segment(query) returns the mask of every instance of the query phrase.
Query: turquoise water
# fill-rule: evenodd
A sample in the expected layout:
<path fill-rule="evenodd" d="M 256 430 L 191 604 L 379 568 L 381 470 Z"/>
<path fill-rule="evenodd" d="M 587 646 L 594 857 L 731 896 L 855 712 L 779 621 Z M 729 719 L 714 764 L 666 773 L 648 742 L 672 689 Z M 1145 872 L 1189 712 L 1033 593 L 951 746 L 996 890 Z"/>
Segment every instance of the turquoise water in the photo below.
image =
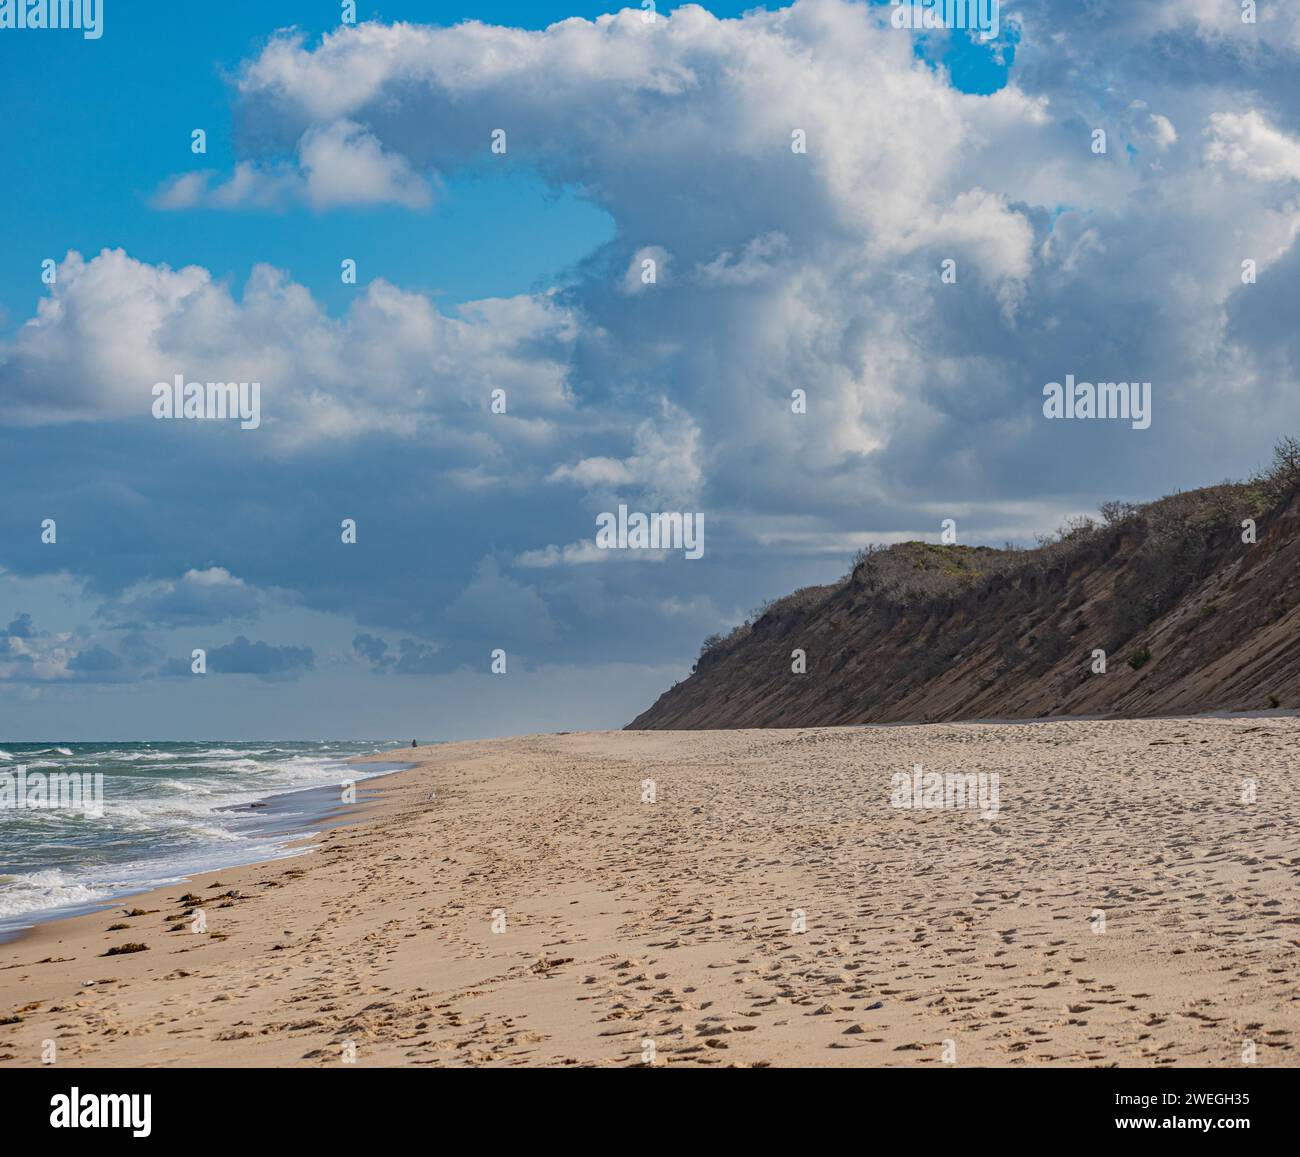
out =
<path fill-rule="evenodd" d="M 0 807 L 0 934 L 203 871 L 285 855 L 286 832 L 299 836 L 340 803 L 343 780 L 359 781 L 392 769 L 392 765 L 347 766 L 348 757 L 398 749 L 394 743 L 374 741 L 302 742 L 275 742 L 0 744 L 0 778 L 26 767 L 26 774 L 103 773 L 103 815 L 66 808 Z M 277 796 L 270 807 L 248 806 Z"/>

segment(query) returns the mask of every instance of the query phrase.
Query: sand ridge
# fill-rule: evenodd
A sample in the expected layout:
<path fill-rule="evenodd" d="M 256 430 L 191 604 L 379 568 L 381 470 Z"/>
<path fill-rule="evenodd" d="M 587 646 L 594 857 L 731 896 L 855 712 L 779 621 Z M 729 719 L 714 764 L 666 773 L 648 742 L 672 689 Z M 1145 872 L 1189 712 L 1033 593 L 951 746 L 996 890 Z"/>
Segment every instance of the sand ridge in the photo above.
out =
<path fill-rule="evenodd" d="M 1201 719 L 765 730 L 761 731 L 573 733 L 454 744 L 403 752 L 419 766 L 365 785 L 379 791 L 365 821 L 321 835 L 310 855 L 196 877 L 0 946 L 0 1021 L 0 1065 L 35 1066 L 51 1039 L 60 1065 L 921 1065 L 1241 1066 L 1250 1048 L 1258 1065 L 1295 1065 L 1300 1016 L 1296 879 L 1300 863 L 1300 719 Z M 1000 810 L 989 820 L 972 810 L 891 808 L 890 778 L 917 763 L 928 772 L 999 773 Z M 127 942 L 147 942 L 149 951 L 105 958 L 104 951 Z M 205 911 L 207 932 L 190 932 L 196 905 Z"/>

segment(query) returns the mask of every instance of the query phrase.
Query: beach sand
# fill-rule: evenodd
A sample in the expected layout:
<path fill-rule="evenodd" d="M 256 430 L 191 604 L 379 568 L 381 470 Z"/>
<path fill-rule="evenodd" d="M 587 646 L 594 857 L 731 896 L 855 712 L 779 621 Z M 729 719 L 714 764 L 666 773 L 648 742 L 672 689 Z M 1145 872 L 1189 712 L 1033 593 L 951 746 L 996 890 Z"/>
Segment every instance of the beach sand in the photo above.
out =
<path fill-rule="evenodd" d="M 1279 717 L 759 731 L 574 733 L 444 745 L 400 753 L 418 767 L 365 785 L 379 792 L 357 823 L 322 834 L 309 855 L 196 877 L 82 917 L 47 924 L 0 948 L 0 1021 L 0 1065 L 37 1066 L 50 1039 L 61 1066 L 339 1066 L 354 1045 L 356 1065 L 643 1065 L 672 1065 L 1240 1066 L 1248 1040 L 1260 1066 L 1297 1065 L 1300 830 L 1300 720 Z M 891 808 L 891 775 L 927 772 L 999 773 L 1000 813 L 988 820 L 972 810 Z M 204 898 L 207 933 L 191 933 L 187 892 Z M 106 950 L 132 940 L 149 951 L 109 957 Z M 1256 802 L 1243 802 L 1243 780 L 1255 780 Z"/>

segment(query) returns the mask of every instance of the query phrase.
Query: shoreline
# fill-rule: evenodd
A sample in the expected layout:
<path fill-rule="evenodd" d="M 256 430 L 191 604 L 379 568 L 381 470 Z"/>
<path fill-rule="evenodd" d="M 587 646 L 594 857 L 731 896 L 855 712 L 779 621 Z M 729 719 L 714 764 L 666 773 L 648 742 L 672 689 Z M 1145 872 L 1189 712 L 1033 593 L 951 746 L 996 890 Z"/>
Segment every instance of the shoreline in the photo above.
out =
<path fill-rule="evenodd" d="M 943 1041 L 954 1042 L 958 1065 L 1237 1066 L 1249 1038 L 1262 1066 L 1297 1066 L 1300 1003 L 1294 999 L 1294 876 L 1300 860 L 1300 720 L 1186 719 L 693 732 L 584 732 L 453 743 L 418 749 L 411 767 L 366 780 L 365 820 L 321 832 L 308 855 L 219 870 L 132 898 L 144 915 L 118 918 L 109 910 L 45 923 L 0 948 L 0 1021 L 0 1066 L 37 1066 L 43 1041 L 55 1041 L 59 1064 L 118 1066 L 336 1066 L 350 1047 L 362 1065 L 641 1066 L 648 1039 L 657 1065 L 943 1065 Z M 971 813 L 896 810 L 888 804 L 889 775 L 919 762 L 938 771 L 999 772 L 1002 810 L 992 822 Z M 1257 780 L 1261 807 L 1243 808 L 1236 788 L 1243 773 Z M 196 905 L 207 912 L 206 934 L 188 931 Z M 131 941 L 149 949 L 110 957 L 103 953 Z"/>
<path fill-rule="evenodd" d="M 194 877 L 297 857 L 309 849 L 289 850 L 324 830 L 352 820 L 347 817 L 364 805 L 361 796 L 363 785 L 414 766 L 404 761 L 374 759 L 375 755 L 392 753 L 385 752 L 351 757 L 344 764 L 363 761 L 391 763 L 393 771 L 370 775 L 356 784 L 359 799 L 353 804 L 343 804 L 333 798 L 338 790 L 336 785 L 320 785 L 277 791 L 247 803 L 216 807 L 216 812 L 256 812 L 267 809 L 261 823 L 245 834 L 275 841 L 280 854 L 226 864 L 176 871 L 174 878 L 117 891 L 94 900 L 37 910 L 7 919 L 25 921 L 8 927 L 0 926 L 0 946 L 17 942 L 42 925 L 106 911 L 131 898 L 185 883 Z M 305 811 L 295 810 L 280 825 L 273 822 L 276 813 L 291 811 L 292 801 L 305 799 L 309 805 Z"/>

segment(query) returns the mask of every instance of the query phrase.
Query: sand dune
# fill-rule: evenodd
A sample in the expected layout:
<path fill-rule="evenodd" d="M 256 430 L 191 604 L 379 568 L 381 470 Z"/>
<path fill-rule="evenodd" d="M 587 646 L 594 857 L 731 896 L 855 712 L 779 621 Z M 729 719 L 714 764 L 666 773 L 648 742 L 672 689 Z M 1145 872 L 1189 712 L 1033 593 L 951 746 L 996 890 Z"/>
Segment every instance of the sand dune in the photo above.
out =
<path fill-rule="evenodd" d="M 628 726 L 634 729 L 784 728 L 912 721 L 1042 718 L 1130 718 L 1259 711 L 1300 706 L 1300 652 L 1292 645 L 1300 627 L 1300 479 L 1286 474 L 1268 507 L 1264 487 L 1231 483 L 1176 494 L 1145 505 L 1104 527 L 1092 527 L 1026 551 L 911 542 L 859 557 L 843 580 L 823 587 L 806 587 L 764 606 L 724 638 L 707 639 L 690 676 L 674 685 Z M 1259 542 L 1242 542 L 1241 518 L 1259 519 Z"/>
<path fill-rule="evenodd" d="M 61 1065 L 341 1065 L 423 1065 L 945 1065 L 1241 1066 L 1247 1041 L 1264 1067 L 1297 1064 L 1300 830 L 1300 720 L 1271 718 L 708 732 L 627 732 L 550 735 L 418 749 L 419 767 L 384 780 L 364 822 L 323 835 L 309 856 L 205 876 L 88 916 L 48 925 L 0 949 L 0 1021 L 0 1063 L 33 1066 L 52 1039 Z M 892 808 L 891 775 L 924 771 L 999 774 L 1000 811 L 988 820 L 973 810 Z M 201 898 L 208 931 L 192 933 L 188 892 Z M 139 941 L 148 951 L 109 957 L 106 950 Z"/>

